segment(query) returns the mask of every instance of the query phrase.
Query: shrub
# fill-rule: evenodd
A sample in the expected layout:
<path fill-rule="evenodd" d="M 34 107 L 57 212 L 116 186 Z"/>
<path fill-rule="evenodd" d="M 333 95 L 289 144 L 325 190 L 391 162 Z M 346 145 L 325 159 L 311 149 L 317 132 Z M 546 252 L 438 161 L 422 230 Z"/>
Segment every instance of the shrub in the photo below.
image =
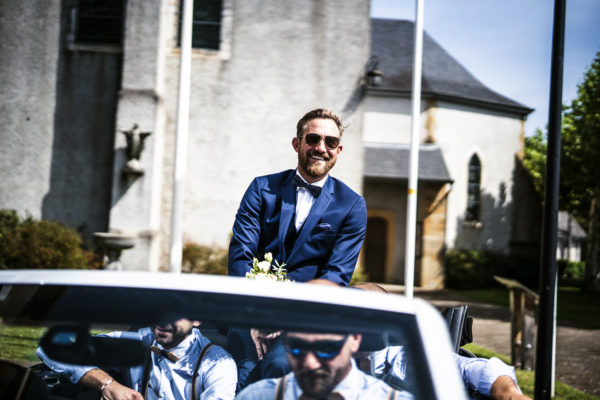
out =
<path fill-rule="evenodd" d="M 566 260 L 558 260 L 558 273 L 561 278 L 574 279 L 583 279 L 585 270 L 585 262 L 577 262 Z"/>
<path fill-rule="evenodd" d="M 528 287 L 536 289 L 538 284 L 539 264 L 536 258 L 526 256 L 512 255 L 490 251 L 452 249 L 446 255 L 446 284 L 447 288 L 461 289 L 484 288 L 498 286 L 493 277 L 496 275 L 516 280 Z"/>
<path fill-rule="evenodd" d="M 209 246 L 192 243 L 186 243 L 183 248 L 182 261 L 182 272 L 208 274 L 227 275 L 227 261 L 228 253 L 227 249 L 217 246 Z"/>
<path fill-rule="evenodd" d="M 20 222 L 18 214 L 13 210 L 0 209 L 0 269 L 7 269 L 6 262 L 7 264 L 7 259 L 11 259 L 14 253 L 15 247 L 15 232 Z"/>
<path fill-rule="evenodd" d="M 364 270 L 363 266 L 360 263 L 355 269 L 351 278 L 351 279 L 350 285 L 353 285 L 357 283 L 368 282 L 369 280 L 369 276 Z"/>
<path fill-rule="evenodd" d="M 75 269 L 98 268 L 99 264 L 96 256 L 82 248 L 82 240 L 80 235 L 77 231 L 58 222 L 41 220 L 34 220 L 30 215 L 22 220 L 14 210 L 0 210 L 0 268 L 5 269 Z"/>
<path fill-rule="evenodd" d="M 489 267 L 486 253 L 473 250 L 450 250 L 446 255 L 446 286 L 450 288 L 460 289 L 464 289 L 476 287 L 490 287 L 493 283 L 494 271 Z"/>

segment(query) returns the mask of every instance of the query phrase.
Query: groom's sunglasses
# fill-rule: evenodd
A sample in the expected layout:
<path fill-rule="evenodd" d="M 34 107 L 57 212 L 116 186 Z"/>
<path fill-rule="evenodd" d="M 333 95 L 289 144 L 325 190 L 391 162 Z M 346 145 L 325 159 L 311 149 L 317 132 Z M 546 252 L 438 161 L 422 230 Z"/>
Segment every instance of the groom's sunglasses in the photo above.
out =
<path fill-rule="evenodd" d="M 339 355 L 348 337 L 348 334 L 341 340 L 334 341 L 332 340 L 328 340 L 309 342 L 299 339 L 286 337 L 284 341 L 284 347 L 287 353 L 297 358 L 304 358 L 309 351 L 313 353 L 318 358 L 322 360 L 330 360 Z"/>
<path fill-rule="evenodd" d="M 304 136 L 307 144 L 311 146 L 315 146 L 319 144 L 322 139 L 324 139 L 325 143 L 328 148 L 333 150 L 338 147 L 340 141 L 340 137 L 330 136 L 322 136 L 318 134 L 314 133 L 309 133 Z"/>

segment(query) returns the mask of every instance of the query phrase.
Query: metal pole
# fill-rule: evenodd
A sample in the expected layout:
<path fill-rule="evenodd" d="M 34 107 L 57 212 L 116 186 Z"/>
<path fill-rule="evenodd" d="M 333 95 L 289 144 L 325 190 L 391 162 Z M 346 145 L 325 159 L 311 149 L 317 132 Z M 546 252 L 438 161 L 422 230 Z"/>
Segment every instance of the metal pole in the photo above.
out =
<path fill-rule="evenodd" d="M 423 22 L 424 0 L 416 0 L 416 9 L 414 39 L 413 66 L 412 77 L 412 91 L 411 108 L 412 112 L 411 125 L 411 134 L 409 176 L 407 192 L 407 204 L 405 262 L 405 296 L 409 299 L 413 297 L 414 283 L 415 247 L 417 204 L 418 171 L 420 132 L 421 90 L 423 31 Z"/>
<path fill-rule="evenodd" d="M 544 200 L 542 242 L 540 273 L 540 292 L 539 319 L 537 336 L 534 396 L 536 400 L 548 399 L 552 397 L 554 362 L 554 350 L 556 323 L 555 316 L 557 273 L 556 254 L 559 181 L 562 103 L 563 65 L 565 14 L 565 0 L 555 0 L 553 36 L 552 41 L 552 54 L 549 115 L 546 178 Z"/>
<path fill-rule="evenodd" d="M 182 248 L 182 225 L 181 227 L 184 190 L 184 184 L 187 162 L 187 151 L 189 116 L 190 84 L 192 33 L 193 0 L 182 0 L 182 16 L 180 50 L 180 64 L 178 105 L 176 139 L 174 161 L 171 235 L 170 250 L 170 271 L 174 273 L 181 273 Z"/>

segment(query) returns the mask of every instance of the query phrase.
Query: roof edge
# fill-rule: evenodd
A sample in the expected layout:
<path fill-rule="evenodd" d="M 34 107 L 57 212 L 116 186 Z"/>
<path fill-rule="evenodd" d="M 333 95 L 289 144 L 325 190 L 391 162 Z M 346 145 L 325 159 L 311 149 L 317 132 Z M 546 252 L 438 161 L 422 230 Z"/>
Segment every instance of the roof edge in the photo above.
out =
<path fill-rule="evenodd" d="M 423 91 L 421 95 L 422 99 L 431 99 L 433 98 L 466 105 L 469 105 L 496 111 L 502 111 L 523 116 L 529 115 L 535 109 L 524 106 L 520 107 L 492 102 L 442 94 L 434 92 Z M 399 97 L 410 97 L 412 92 L 409 90 L 387 89 L 369 87 L 365 87 L 368 94 L 379 95 L 388 95 L 393 94 Z"/>

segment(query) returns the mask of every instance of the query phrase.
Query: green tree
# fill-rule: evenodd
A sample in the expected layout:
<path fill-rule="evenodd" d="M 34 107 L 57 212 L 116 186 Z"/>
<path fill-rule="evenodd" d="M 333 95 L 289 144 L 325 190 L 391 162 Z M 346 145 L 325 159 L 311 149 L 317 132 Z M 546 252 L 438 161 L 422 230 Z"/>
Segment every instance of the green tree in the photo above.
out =
<path fill-rule="evenodd" d="M 535 189 L 543 198 L 544 190 L 545 168 L 546 161 L 547 147 L 546 137 L 541 130 L 538 128 L 533 136 L 527 137 L 525 139 L 525 156 L 523 160 L 523 164 L 530 174 Z"/>
<path fill-rule="evenodd" d="M 561 177 L 561 197 L 565 209 L 571 211 L 574 216 L 587 230 L 587 237 L 588 247 L 584 280 L 585 289 L 600 291 L 600 50 L 578 86 L 577 96 L 566 110 L 563 119 L 561 146 Z"/>
<path fill-rule="evenodd" d="M 559 190 L 559 208 L 572 214 L 587 233 L 588 248 L 586 260 L 586 271 L 584 279 L 585 289 L 600 291 L 600 51 L 595 58 L 578 87 L 577 96 L 570 105 L 564 107 L 562 122 L 560 183 Z M 535 188 L 543 195 L 547 141 L 540 129 L 531 137 L 526 138 L 524 164 L 532 176 Z"/>

